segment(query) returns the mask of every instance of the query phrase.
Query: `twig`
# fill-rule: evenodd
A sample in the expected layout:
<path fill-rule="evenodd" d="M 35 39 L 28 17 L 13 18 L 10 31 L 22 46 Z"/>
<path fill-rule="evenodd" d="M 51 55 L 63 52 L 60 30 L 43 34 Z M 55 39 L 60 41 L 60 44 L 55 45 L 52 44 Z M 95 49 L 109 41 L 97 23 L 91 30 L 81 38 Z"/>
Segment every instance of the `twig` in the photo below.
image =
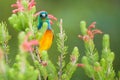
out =
<path fill-rule="evenodd" d="M 38 50 L 39 49 L 35 48 L 35 53 L 37 54 L 37 58 L 39 62 L 41 62 L 38 52 Z M 35 57 L 33 53 L 34 52 L 30 52 L 30 54 L 32 58 L 33 62 L 35 62 Z M 41 76 L 39 71 L 38 78 L 38 80 L 41 80 Z M 35 67 L 36 67 L 36 66 L 35 65 Z"/>
<path fill-rule="evenodd" d="M 38 62 L 41 63 L 43 61 L 40 59 L 40 55 L 38 54 L 40 54 L 38 50 L 38 46 L 35 46 L 35 52 L 37 56 Z M 41 80 L 41 76 L 39 71 L 38 80 Z"/>
<path fill-rule="evenodd" d="M 38 49 L 38 46 L 35 46 L 35 53 L 37 56 L 37 58 L 39 62 L 40 64 L 42 61 L 40 58 L 40 53 Z"/>
<path fill-rule="evenodd" d="M 33 52 L 30 52 L 30 54 L 32 58 L 33 62 L 35 62 L 35 58 L 34 57 Z"/>

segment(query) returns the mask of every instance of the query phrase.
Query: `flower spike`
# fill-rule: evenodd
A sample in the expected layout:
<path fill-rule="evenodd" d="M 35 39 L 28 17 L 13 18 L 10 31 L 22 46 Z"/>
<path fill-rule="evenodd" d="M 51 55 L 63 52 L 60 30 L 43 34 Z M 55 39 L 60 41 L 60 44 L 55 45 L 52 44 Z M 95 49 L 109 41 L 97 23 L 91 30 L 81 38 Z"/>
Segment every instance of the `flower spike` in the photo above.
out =
<path fill-rule="evenodd" d="M 31 10 L 34 5 L 35 7 L 35 3 L 36 4 L 34 0 L 31 0 L 28 5 L 28 10 Z"/>
<path fill-rule="evenodd" d="M 31 35 L 31 33 L 28 33 L 25 37 L 24 41 L 21 46 L 21 49 L 25 51 L 29 51 L 29 52 L 33 51 L 33 47 L 31 46 L 37 45 L 40 43 L 36 40 L 29 40 L 31 41 L 28 40 Z"/>
<path fill-rule="evenodd" d="M 102 31 L 98 29 L 95 29 L 95 26 L 96 22 L 93 22 L 88 28 L 86 32 L 86 35 L 81 36 L 83 35 L 78 35 L 79 38 L 85 41 L 89 41 L 90 39 L 94 39 L 95 34 L 102 34 Z M 93 29 L 94 27 L 94 31 Z"/>
<path fill-rule="evenodd" d="M 53 20 L 57 21 L 57 18 L 50 14 L 49 13 L 48 18 L 49 18 Z"/>
<path fill-rule="evenodd" d="M 21 0 L 17 0 L 16 4 L 12 4 L 11 7 L 14 7 L 18 9 L 14 9 L 12 12 L 14 13 L 21 12 L 24 10 L 23 4 L 22 6 Z"/>
<path fill-rule="evenodd" d="M 22 0 L 17 0 L 16 4 L 13 4 L 10 6 L 18 9 L 15 9 L 11 12 L 15 13 L 19 12 L 23 12 L 24 10 L 31 10 L 35 5 L 36 4 L 34 0 L 28 0 L 27 2 L 28 6 L 27 4 L 27 9 L 26 8 L 24 4 L 23 5 Z"/>

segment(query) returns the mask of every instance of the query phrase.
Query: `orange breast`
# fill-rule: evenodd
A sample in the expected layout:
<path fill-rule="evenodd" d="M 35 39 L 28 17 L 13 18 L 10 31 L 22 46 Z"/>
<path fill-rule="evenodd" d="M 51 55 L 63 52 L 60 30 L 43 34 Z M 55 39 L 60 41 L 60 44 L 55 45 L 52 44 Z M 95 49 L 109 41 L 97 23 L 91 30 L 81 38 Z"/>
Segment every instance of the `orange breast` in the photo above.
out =
<path fill-rule="evenodd" d="M 53 34 L 52 30 L 47 30 L 41 39 L 40 38 L 39 45 L 40 46 L 39 49 L 40 51 L 47 50 L 51 47 L 52 42 L 53 38 Z"/>

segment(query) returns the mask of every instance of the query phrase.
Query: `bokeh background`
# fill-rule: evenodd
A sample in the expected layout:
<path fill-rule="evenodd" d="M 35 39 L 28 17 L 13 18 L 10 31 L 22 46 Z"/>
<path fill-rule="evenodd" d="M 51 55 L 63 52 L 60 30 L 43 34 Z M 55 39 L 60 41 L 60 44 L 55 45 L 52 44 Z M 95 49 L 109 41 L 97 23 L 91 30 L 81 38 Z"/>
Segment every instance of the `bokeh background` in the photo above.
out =
<path fill-rule="evenodd" d="M 87 26 L 89 26 L 92 22 L 96 21 L 97 22 L 96 26 L 97 28 L 102 30 L 105 33 L 109 34 L 111 39 L 110 40 L 111 46 L 111 50 L 115 52 L 115 59 L 113 64 L 116 72 L 119 70 L 120 70 L 120 36 L 120 0 L 36 0 L 37 4 L 37 11 L 44 10 L 45 10 L 49 13 L 52 14 L 58 18 L 58 21 L 61 17 L 63 20 L 63 26 L 67 36 L 68 36 L 68 41 L 67 39 L 66 44 L 68 47 L 68 53 L 69 54 L 70 54 L 74 46 L 77 46 L 79 49 L 81 55 L 80 58 L 79 63 L 80 61 L 82 56 L 85 55 L 84 52 L 84 46 L 82 42 L 82 40 L 78 39 L 77 35 L 80 34 L 80 30 L 79 25 L 80 25 L 80 21 L 84 20 L 87 22 Z M 9 41 L 10 49 L 11 54 L 9 54 L 11 64 L 11 66 L 13 62 L 14 64 L 14 60 L 18 50 L 18 41 L 17 37 L 18 33 L 12 28 L 8 21 L 8 17 L 12 14 L 12 11 L 11 4 L 15 3 L 16 0 L 0 0 L 0 22 L 5 20 L 8 25 L 8 27 L 10 35 L 12 35 L 12 39 Z M 57 24 L 54 24 L 53 27 L 55 35 L 55 38 L 53 44 L 51 48 L 48 52 L 50 56 L 50 59 L 56 64 L 57 59 L 57 55 L 59 55 L 59 51 L 58 53 L 56 46 L 56 35 L 59 31 Z M 78 68 L 73 77 L 71 80 L 88 80 L 90 79 L 86 77 L 83 70 L 79 68 Z M 102 36 L 104 35 L 96 35 L 95 39 L 95 43 L 98 50 L 101 55 L 102 43 Z M 69 58 L 69 55 L 68 54 L 67 57 L 66 59 L 68 62 Z"/>

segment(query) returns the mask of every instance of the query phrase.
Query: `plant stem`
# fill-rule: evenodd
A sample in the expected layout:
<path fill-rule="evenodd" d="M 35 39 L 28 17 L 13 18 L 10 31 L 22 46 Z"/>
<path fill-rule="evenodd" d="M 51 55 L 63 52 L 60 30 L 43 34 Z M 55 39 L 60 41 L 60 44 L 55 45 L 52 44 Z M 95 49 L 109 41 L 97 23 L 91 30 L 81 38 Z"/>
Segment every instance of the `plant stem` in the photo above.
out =
<path fill-rule="evenodd" d="M 61 53 L 59 60 L 59 64 L 60 62 L 59 66 L 58 79 L 58 80 L 62 80 L 62 67 L 63 55 Z"/>
<path fill-rule="evenodd" d="M 30 54 L 32 58 L 33 62 L 35 62 L 35 58 L 34 57 L 33 52 L 30 52 Z"/>
<path fill-rule="evenodd" d="M 38 76 L 38 80 L 41 80 L 41 76 L 39 72 Z"/>
<path fill-rule="evenodd" d="M 59 58 L 59 69 L 58 76 L 58 80 L 62 80 L 62 75 L 63 69 L 62 71 L 63 67 L 63 57 L 65 53 L 64 38 L 65 36 L 64 35 L 66 34 L 63 33 L 62 22 L 62 18 L 60 21 L 60 27 L 59 25 L 60 31 L 59 37 L 60 41 L 60 45 L 59 43 L 60 47 L 61 51 L 60 49 L 61 54 Z"/>
<path fill-rule="evenodd" d="M 8 65 L 9 62 L 8 61 L 8 47 L 7 42 L 4 42 L 3 45 L 4 50 L 5 54 L 4 53 L 5 57 L 5 61 Z"/>
<path fill-rule="evenodd" d="M 38 49 L 38 46 L 35 46 L 35 52 L 37 56 L 38 61 L 41 63 L 42 61 L 40 58 L 40 53 Z"/>
<path fill-rule="evenodd" d="M 35 62 L 35 58 L 33 52 L 30 52 L 30 54 L 32 58 L 33 62 Z M 38 80 L 41 80 L 41 76 L 39 71 L 38 78 Z M 35 54 L 37 54 L 37 58 L 40 63 L 40 60 L 41 62 L 40 57 L 38 57 L 38 52 Z M 35 53 L 37 50 L 39 49 L 35 49 Z M 35 67 L 37 68 L 36 65 Z"/>

